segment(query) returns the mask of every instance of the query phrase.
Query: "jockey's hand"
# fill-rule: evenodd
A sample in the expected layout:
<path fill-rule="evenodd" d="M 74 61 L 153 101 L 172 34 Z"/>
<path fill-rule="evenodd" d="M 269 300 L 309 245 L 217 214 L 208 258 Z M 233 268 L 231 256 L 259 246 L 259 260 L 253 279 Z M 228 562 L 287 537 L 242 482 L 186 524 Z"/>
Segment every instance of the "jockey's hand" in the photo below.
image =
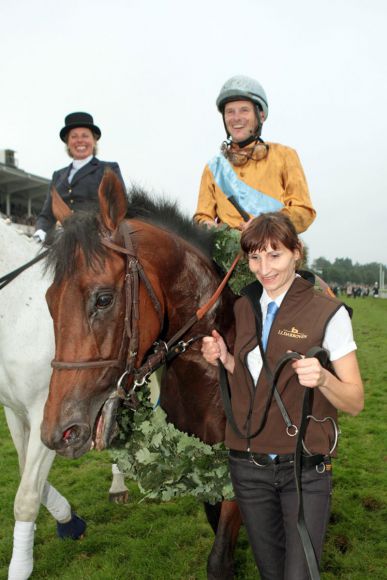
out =
<path fill-rule="evenodd" d="M 301 386 L 312 388 L 325 386 L 327 375 L 327 371 L 321 365 L 317 358 L 307 358 L 303 357 L 302 359 L 293 361 L 292 366 L 298 377 Z"/>
<path fill-rule="evenodd" d="M 201 222 L 201 224 L 206 226 L 208 228 L 219 228 L 217 227 L 221 224 L 217 223 L 219 222 L 208 220 Z"/>
<path fill-rule="evenodd" d="M 33 235 L 33 240 L 38 241 L 36 242 L 43 243 L 45 240 L 46 236 L 46 232 L 41 229 L 38 229 Z"/>

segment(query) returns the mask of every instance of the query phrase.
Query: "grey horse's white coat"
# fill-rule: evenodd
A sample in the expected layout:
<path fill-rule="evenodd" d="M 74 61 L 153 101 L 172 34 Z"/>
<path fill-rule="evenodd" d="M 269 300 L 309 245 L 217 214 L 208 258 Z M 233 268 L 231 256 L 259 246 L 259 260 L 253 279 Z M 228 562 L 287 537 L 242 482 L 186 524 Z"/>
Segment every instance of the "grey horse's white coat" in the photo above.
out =
<path fill-rule="evenodd" d="M 0 291 L 0 404 L 4 405 L 6 418 L 18 456 L 21 478 L 14 502 L 15 525 L 13 551 L 9 571 L 9 580 L 26 580 L 31 575 L 33 568 L 33 549 L 35 522 L 42 502 L 58 522 L 66 521 L 71 515 L 70 504 L 46 480 L 55 456 L 41 441 L 40 427 L 51 374 L 50 362 L 54 355 L 54 335 L 52 322 L 45 299 L 45 293 L 51 282 L 49 276 L 44 273 L 44 264 L 40 262 L 26 270 Z M 41 248 L 39 244 L 19 231 L 18 227 L 0 218 L 0 277 L 34 258 Z M 113 478 L 109 499 L 119 502 L 126 502 L 128 491 L 123 482 L 123 478 L 116 466 L 113 466 Z"/>

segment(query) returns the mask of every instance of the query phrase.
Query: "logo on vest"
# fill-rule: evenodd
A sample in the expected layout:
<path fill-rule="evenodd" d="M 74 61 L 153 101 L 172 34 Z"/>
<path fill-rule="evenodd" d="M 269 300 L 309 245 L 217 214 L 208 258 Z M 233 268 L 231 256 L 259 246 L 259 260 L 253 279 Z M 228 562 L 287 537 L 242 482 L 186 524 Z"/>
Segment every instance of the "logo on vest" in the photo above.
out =
<path fill-rule="evenodd" d="M 307 335 L 304 333 L 300 332 L 297 328 L 293 327 L 292 326 L 291 330 L 283 329 L 278 331 L 278 334 L 284 336 L 297 339 L 306 339 Z"/>

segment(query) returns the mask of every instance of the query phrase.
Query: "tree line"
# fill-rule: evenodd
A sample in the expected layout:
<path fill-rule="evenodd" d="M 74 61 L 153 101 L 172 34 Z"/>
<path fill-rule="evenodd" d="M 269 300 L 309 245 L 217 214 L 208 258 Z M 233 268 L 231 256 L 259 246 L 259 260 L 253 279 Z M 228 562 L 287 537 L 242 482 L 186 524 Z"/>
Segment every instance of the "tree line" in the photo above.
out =
<path fill-rule="evenodd" d="M 336 258 L 333 263 L 324 257 L 320 257 L 313 261 L 311 267 L 312 271 L 319 275 L 325 281 L 330 284 L 343 285 L 349 283 L 363 285 L 372 285 L 376 282 L 379 282 L 380 272 L 380 264 L 376 262 L 372 262 L 367 264 L 352 263 L 352 260 L 348 258 Z M 387 280 L 386 274 L 387 270 L 386 266 L 383 266 L 385 279 Z"/>

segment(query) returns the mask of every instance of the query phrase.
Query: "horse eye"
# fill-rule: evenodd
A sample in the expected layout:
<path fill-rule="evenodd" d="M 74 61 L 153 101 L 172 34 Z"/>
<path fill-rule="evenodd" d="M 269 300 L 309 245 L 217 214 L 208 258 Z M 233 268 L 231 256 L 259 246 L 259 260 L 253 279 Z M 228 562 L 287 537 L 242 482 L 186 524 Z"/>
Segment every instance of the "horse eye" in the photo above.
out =
<path fill-rule="evenodd" d="M 108 307 L 112 304 L 113 300 L 113 295 L 109 293 L 104 293 L 97 296 L 95 306 L 96 304 L 96 308 L 100 309 L 104 309 Z"/>

